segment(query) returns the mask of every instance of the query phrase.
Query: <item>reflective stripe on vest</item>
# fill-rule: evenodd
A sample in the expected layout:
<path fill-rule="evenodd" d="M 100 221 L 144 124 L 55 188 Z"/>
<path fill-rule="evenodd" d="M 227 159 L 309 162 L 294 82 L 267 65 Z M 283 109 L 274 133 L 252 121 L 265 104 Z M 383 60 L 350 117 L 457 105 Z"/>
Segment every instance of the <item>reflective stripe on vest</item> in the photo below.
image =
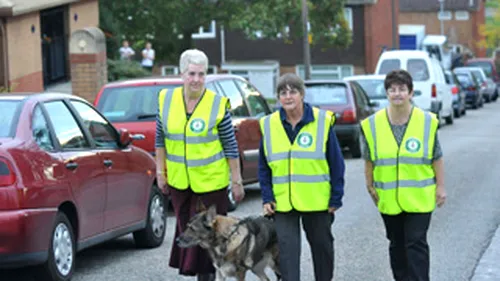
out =
<path fill-rule="evenodd" d="M 334 117 L 323 110 L 313 108 L 314 121 L 304 126 L 298 134 L 292 145 L 289 140 L 284 129 L 278 111 L 261 119 L 261 126 L 265 155 L 272 172 L 273 192 L 275 196 L 277 211 L 286 212 L 295 209 L 301 211 L 322 211 L 328 209 L 331 187 L 329 182 L 330 178 L 328 165 L 325 153 L 328 129 Z M 313 137 L 308 148 L 299 147 L 301 134 L 308 134 Z M 273 143 L 278 146 L 273 148 Z M 310 147 L 310 151 L 305 151 Z"/>
<path fill-rule="evenodd" d="M 182 190 L 190 188 L 196 193 L 206 193 L 227 187 L 229 183 L 229 167 L 219 138 L 218 123 L 222 121 L 225 113 L 225 107 L 228 103 L 227 98 L 222 97 L 210 91 L 206 90 L 189 119 L 187 119 L 184 105 L 177 105 L 184 100 L 182 86 L 169 92 L 165 89 L 160 91 L 159 104 L 162 119 L 166 151 L 167 182 L 171 187 Z M 196 130 L 195 124 L 201 124 L 199 130 Z"/>
<path fill-rule="evenodd" d="M 395 141 L 385 109 L 379 111 L 363 121 L 361 125 L 370 149 L 370 158 L 373 164 L 373 185 L 379 196 L 378 209 L 385 214 L 397 214 L 403 211 L 412 212 L 431 212 L 435 206 L 435 176 L 432 164 L 432 156 L 433 146 L 437 129 L 437 119 L 432 117 L 430 113 L 425 112 L 418 108 L 414 108 L 400 146 Z"/>

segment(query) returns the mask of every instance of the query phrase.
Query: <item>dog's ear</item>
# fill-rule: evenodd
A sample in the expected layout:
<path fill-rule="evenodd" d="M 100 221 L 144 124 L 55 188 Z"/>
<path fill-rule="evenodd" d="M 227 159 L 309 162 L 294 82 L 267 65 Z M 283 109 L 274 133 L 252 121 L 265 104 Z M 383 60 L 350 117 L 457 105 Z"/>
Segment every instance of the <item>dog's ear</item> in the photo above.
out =
<path fill-rule="evenodd" d="M 211 205 L 207 211 L 206 216 L 206 222 L 210 225 L 212 225 L 215 220 L 217 213 L 216 205 Z"/>
<path fill-rule="evenodd" d="M 206 208 L 204 204 L 201 199 L 202 198 L 198 198 L 196 208 L 196 213 L 200 213 L 201 212 L 206 211 Z"/>

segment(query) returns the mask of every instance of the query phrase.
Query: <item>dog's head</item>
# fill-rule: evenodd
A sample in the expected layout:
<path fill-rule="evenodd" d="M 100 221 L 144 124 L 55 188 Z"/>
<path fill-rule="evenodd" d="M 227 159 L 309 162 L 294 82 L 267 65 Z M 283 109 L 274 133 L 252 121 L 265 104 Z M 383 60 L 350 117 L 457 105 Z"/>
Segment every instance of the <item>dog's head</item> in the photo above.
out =
<path fill-rule="evenodd" d="M 216 205 L 211 205 L 207 210 L 203 203 L 199 199 L 197 206 L 197 214 L 192 217 L 189 221 L 185 230 L 176 240 L 177 245 L 182 248 L 187 248 L 192 247 L 198 245 L 203 246 L 204 243 L 208 243 L 214 235 L 214 226 L 216 219 Z"/>

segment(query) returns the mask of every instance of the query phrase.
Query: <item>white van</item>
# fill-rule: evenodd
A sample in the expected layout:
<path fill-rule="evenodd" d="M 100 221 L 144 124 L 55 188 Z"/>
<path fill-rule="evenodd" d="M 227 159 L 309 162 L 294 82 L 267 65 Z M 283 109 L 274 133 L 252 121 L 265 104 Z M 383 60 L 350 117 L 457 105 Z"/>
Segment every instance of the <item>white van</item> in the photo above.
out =
<path fill-rule="evenodd" d="M 403 69 L 409 72 L 413 79 L 415 95 L 413 99 L 414 104 L 424 110 L 430 111 L 436 114 L 440 120 L 444 118 L 447 124 L 453 124 L 453 106 L 452 91 L 450 86 L 446 82 L 443 69 L 438 60 L 430 56 L 426 51 L 418 50 L 394 50 L 382 52 L 376 67 L 375 74 L 386 74 L 393 70 Z"/>

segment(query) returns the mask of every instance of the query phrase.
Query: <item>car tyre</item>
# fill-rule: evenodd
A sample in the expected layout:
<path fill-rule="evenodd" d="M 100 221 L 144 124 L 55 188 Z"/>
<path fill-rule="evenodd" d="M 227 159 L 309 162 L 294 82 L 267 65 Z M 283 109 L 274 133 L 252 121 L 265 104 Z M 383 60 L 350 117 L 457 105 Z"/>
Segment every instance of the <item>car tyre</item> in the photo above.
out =
<path fill-rule="evenodd" d="M 59 211 L 56 215 L 54 226 L 52 231 L 48 253 L 48 259 L 46 263 L 41 266 L 40 275 L 38 280 L 47 281 L 66 281 L 71 280 L 74 271 L 76 252 L 74 230 L 73 232 L 73 227 L 65 214 Z"/>
<path fill-rule="evenodd" d="M 148 206 L 147 221 L 146 226 L 144 229 L 137 231 L 133 233 L 134 240 L 137 246 L 143 248 L 155 248 L 159 246 L 163 243 L 166 231 L 166 220 L 165 203 L 164 196 L 159 190 L 156 186 L 153 186 Z"/>
<path fill-rule="evenodd" d="M 356 140 L 351 143 L 349 147 L 349 149 L 353 158 L 361 158 L 362 154 L 361 141 L 361 136 L 359 135 L 356 139 Z"/>
<path fill-rule="evenodd" d="M 445 121 L 447 125 L 452 125 L 454 122 L 454 116 L 453 112 L 450 112 L 449 116 L 445 117 Z"/>

